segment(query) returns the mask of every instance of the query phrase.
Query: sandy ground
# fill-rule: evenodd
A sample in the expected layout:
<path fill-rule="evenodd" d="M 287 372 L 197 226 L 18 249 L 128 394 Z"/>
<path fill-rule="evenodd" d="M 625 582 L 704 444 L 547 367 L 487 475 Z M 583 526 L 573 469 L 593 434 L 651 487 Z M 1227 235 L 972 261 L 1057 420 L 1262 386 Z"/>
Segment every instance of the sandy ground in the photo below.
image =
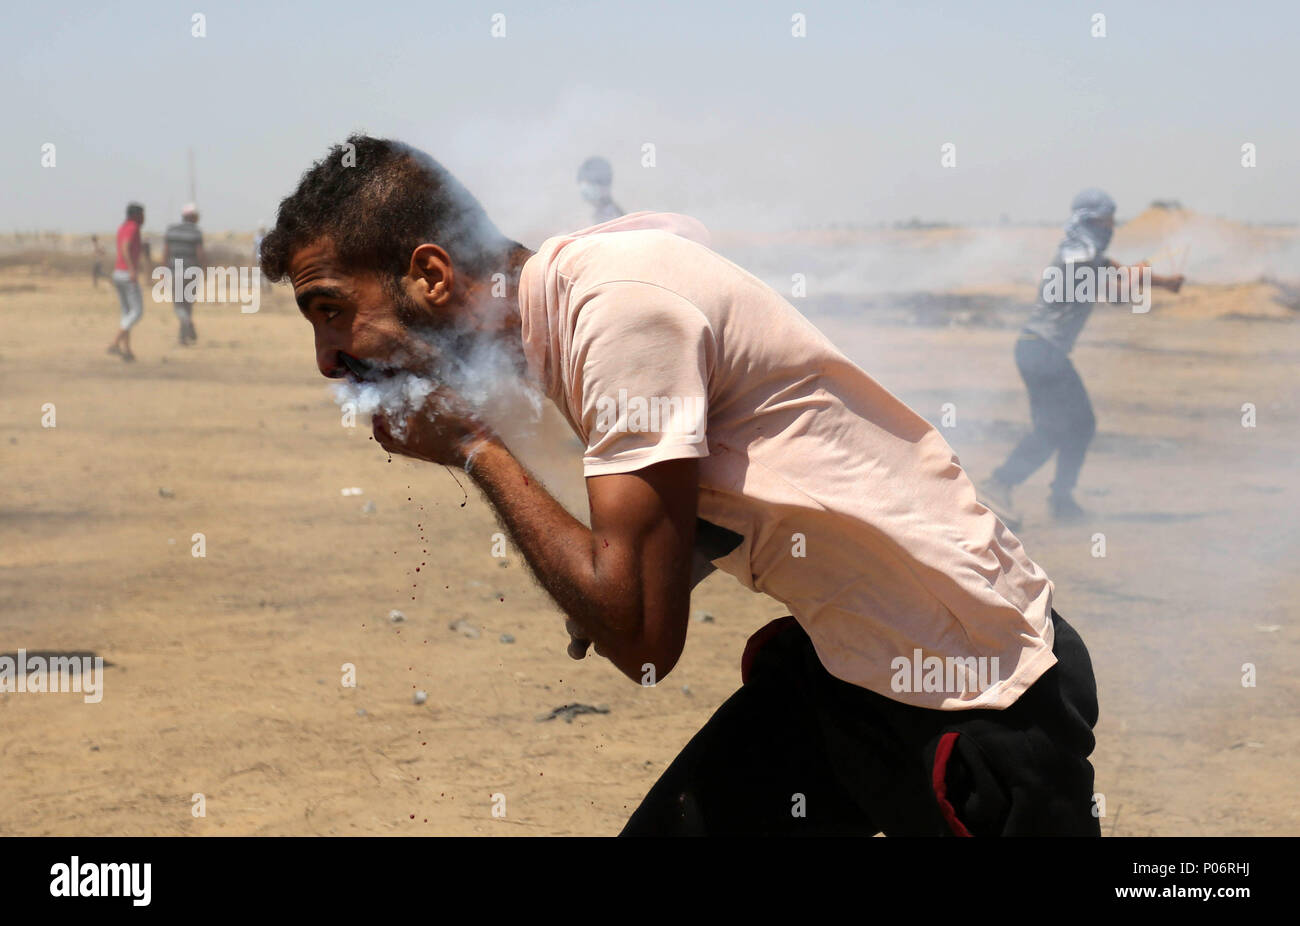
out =
<path fill-rule="evenodd" d="M 177 348 L 171 308 L 147 302 L 132 366 L 103 354 L 118 312 L 112 288 L 12 267 L 0 272 L 0 308 L 7 336 L 1 349 L 0 651 L 90 651 L 107 659 L 102 703 L 86 704 L 78 694 L 0 694 L 0 834 L 613 834 L 684 743 L 737 686 L 744 638 L 784 609 L 717 574 L 698 588 L 692 608 L 715 619 L 693 622 L 682 663 L 655 688 L 633 685 L 602 660 L 569 661 L 561 619 L 515 557 L 493 558 L 494 518 L 471 486 L 467 498 L 448 472 L 379 453 L 363 426 L 347 429 L 314 367 L 309 330 L 281 291 L 252 316 L 231 307 L 199 307 L 197 348 Z M 1045 519 L 1047 470 L 1022 492 L 1029 515 L 1021 536 L 1057 584 L 1057 605 L 1091 645 L 1103 710 L 1095 756 L 1106 834 L 1300 834 L 1300 705 L 1295 458 L 1300 417 L 1294 380 L 1300 345 L 1295 323 L 1181 318 L 1166 304 L 1147 317 L 1117 311 L 1094 317 L 1075 356 L 1098 410 L 1099 432 L 1078 496 L 1094 519 L 1065 528 Z M 874 375 L 937 424 L 945 402 L 954 402 L 958 422 L 944 433 L 977 477 L 994 467 L 1025 427 L 1028 408 L 1010 356 L 1014 332 L 1002 328 L 880 326 L 841 313 L 818 322 Z M 571 702 L 608 706 L 609 712 L 540 722 L 538 716 Z M 1241 427 L 1242 403 L 1256 404 L 1258 427 Z M 1242 663 L 1257 666 L 1258 687 L 1242 688 Z M 41 427 L 43 404 L 55 403 L 56 428 Z M 191 556 L 193 534 L 206 535 L 206 557 Z M 356 688 L 341 685 L 344 663 L 356 666 Z M 493 794 L 505 795 L 506 816 L 493 817 Z M 192 815 L 193 795 L 205 795 L 206 816 Z M 448 628 L 467 620 L 477 637 Z M 1102 532 L 1107 556 L 1091 555 Z"/>

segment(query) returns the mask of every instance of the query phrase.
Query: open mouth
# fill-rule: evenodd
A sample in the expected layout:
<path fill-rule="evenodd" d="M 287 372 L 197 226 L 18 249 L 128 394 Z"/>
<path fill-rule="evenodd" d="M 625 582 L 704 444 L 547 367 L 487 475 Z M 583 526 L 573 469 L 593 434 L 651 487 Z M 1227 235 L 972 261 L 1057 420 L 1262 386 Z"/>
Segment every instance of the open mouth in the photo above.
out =
<path fill-rule="evenodd" d="M 353 356 L 340 350 L 338 357 L 348 371 L 348 378 L 358 382 L 362 382 L 378 378 L 382 369 L 376 364 Z"/>

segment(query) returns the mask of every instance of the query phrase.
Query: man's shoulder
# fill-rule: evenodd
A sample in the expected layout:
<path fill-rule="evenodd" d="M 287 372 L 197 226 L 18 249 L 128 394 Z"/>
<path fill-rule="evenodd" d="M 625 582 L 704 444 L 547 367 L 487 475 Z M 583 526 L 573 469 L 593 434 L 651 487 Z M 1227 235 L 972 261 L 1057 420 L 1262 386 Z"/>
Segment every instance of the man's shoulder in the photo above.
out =
<path fill-rule="evenodd" d="M 699 267 L 699 261 L 722 263 L 722 259 L 705 245 L 665 229 L 653 228 L 637 228 L 585 235 L 568 241 L 554 256 L 554 270 L 573 284 L 584 288 L 614 281 L 639 282 L 654 285 L 662 285 L 679 274 L 665 273 L 666 268 Z"/>

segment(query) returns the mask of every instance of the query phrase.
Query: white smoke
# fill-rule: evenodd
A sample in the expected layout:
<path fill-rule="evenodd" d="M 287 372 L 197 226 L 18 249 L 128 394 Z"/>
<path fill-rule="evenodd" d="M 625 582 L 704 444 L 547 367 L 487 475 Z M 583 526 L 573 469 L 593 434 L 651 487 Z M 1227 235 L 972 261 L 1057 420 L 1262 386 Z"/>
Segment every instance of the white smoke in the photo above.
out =
<path fill-rule="evenodd" d="M 334 400 L 342 407 L 364 415 L 373 415 L 381 413 L 391 422 L 394 436 L 402 440 L 406 433 L 406 419 L 425 404 L 427 398 L 437 387 L 434 381 L 403 371 L 365 382 L 341 381 L 333 385 Z"/>
<path fill-rule="evenodd" d="M 514 357 L 501 342 L 484 333 L 462 331 L 457 335 L 413 330 L 414 336 L 434 347 L 431 369 L 424 375 L 404 369 L 384 373 L 360 382 L 348 380 L 333 384 L 334 399 L 339 405 L 364 415 L 384 415 L 395 438 L 404 440 L 407 420 L 418 413 L 432 421 L 452 411 L 451 403 L 459 398 L 471 412 L 498 433 L 518 439 L 534 431 L 541 417 L 543 397 L 534 384 L 520 372 Z M 441 388 L 446 397 L 434 394 Z"/>

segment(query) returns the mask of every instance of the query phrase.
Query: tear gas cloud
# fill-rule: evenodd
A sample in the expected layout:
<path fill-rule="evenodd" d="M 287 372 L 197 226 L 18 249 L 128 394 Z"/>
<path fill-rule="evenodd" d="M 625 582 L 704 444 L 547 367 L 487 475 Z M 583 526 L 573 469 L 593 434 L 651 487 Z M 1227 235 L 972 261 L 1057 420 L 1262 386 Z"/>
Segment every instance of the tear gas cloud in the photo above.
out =
<path fill-rule="evenodd" d="M 447 410 L 446 401 L 434 394 L 441 385 L 458 397 L 506 443 L 512 453 L 579 522 L 590 523 L 581 461 L 584 446 L 530 378 L 516 365 L 515 356 L 498 341 L 484 334 L 464 331 L 453 334 L 420 330 L 415 335 L 434 348 L 435 362 L 409 363 L 421 373 L 403 369 L 372 376 L 362 382 L 340 381 L 332 385 L 335 402 L 362 415 L 385 414 L 397 439 L 405 439 L 407 417 L 420 413 L 432 421 Z"/>
<path fill-rule="evenodd" d="M 500 343 L 487 336 L 466 332 L 451 336 L 418 329 L 414 335 L 434 347 L 435 360 L 426 376 L 404 369 L 394 369 L 359 382 L 348 380 L 333 384 L 335 402 L 365 415 L 383 414 L 391 423 L 394 437 L 405 438 L 405 420 L 421 410 L 433 420 L 439 412 L 447 409 L 446 400 L 436 396 L 428 400 L 441 385 L 469 405 L 470 409 L 498 431 L 513 431 L 534 426 L 541 416 L 542 396 L 535 386 L 519 372 L 511 356 Z"/>

